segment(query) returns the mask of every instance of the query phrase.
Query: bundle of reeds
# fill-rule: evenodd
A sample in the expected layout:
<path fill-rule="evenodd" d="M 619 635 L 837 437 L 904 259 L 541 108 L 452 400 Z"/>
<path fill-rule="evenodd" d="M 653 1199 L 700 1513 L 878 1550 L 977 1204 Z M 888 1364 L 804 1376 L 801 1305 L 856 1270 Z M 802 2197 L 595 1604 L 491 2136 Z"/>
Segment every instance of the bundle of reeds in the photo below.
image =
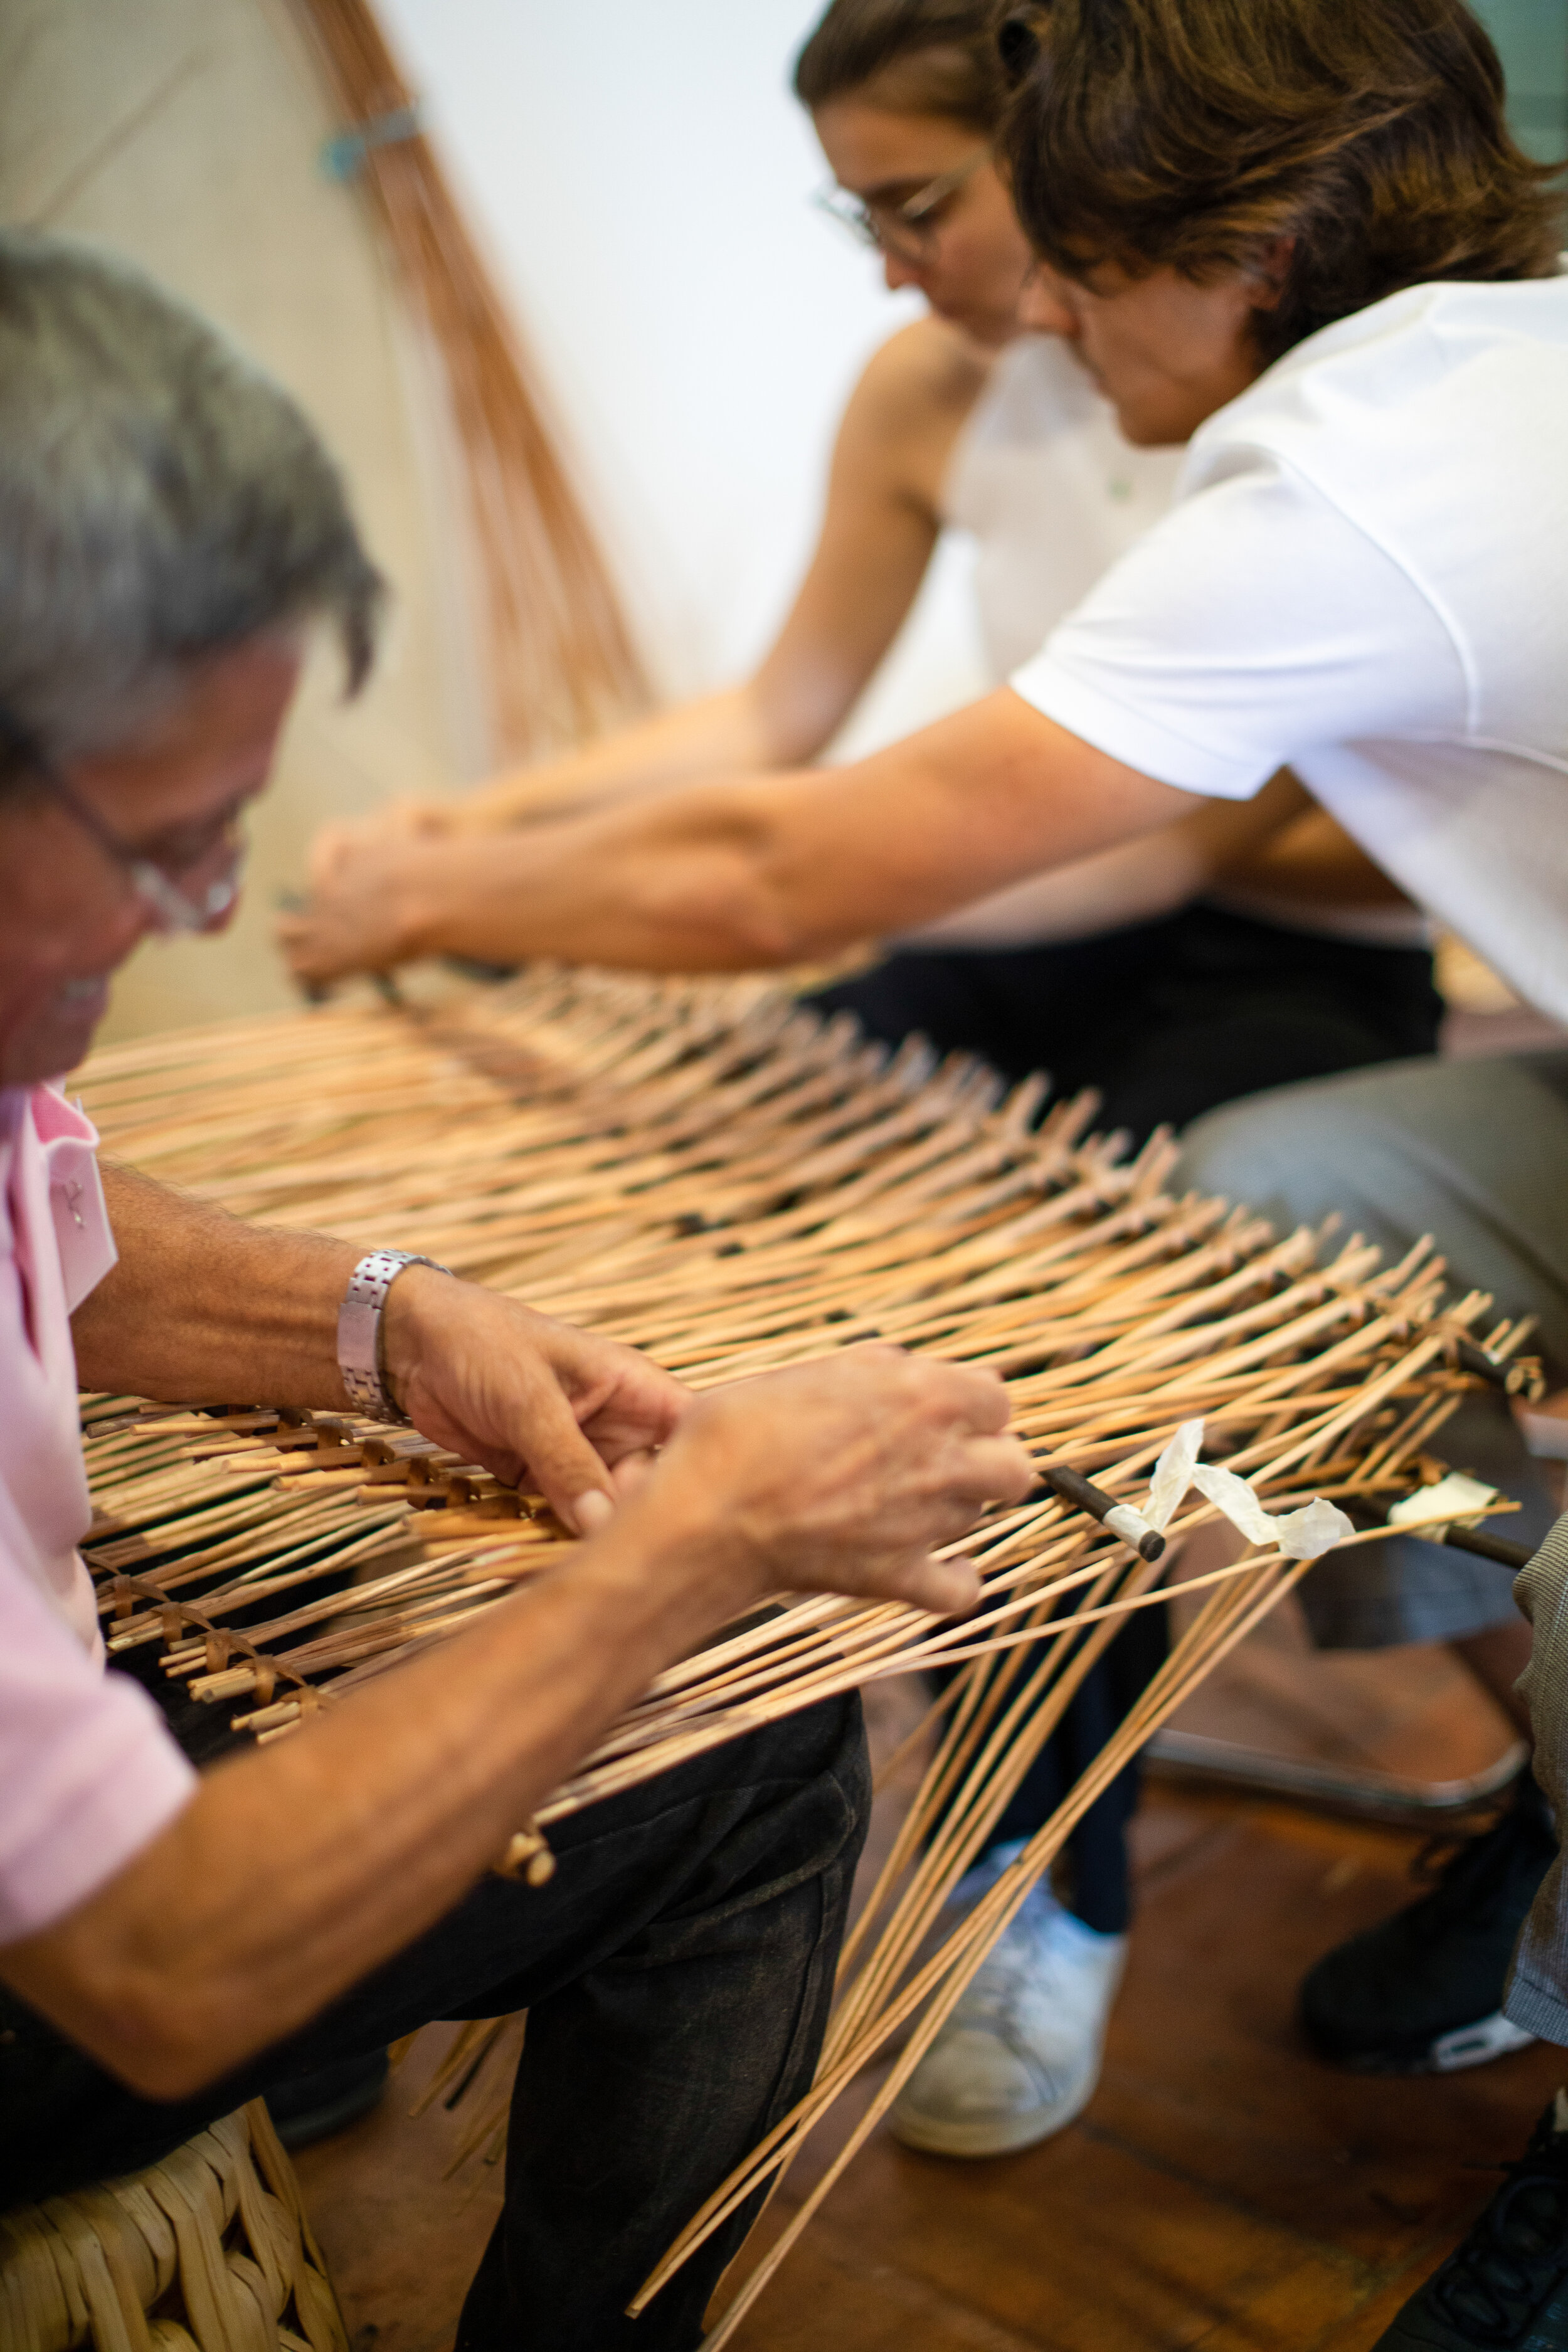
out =
<path fill-rule="evenodd" d="M 482 572 L 497 748 L 503 756 L 520 757 L 573 741 L 643 705 L 648 690 L 610 574 L 555 443 L 523 346 L 421 124 L 418 110 L 369 0 L 294 0 L 343 127 L 328 152 L 342 173 L 363 185 L 408 299 L 429 331 L 447 385 L 452 420 L 467 469 L 471 526 Z"/>
<path fill-rule="evenodd" d="M 1380 1507 L 1432 1475 L 1426 1447 L 1465 1387 L 1518 1350 L 1520 1328 L 1489 1323 L 1484 1297 L 1443 1304 L 1440 1262 L 1424 1244 L 1389 1270 L 1360 1242 L 1274 1234 L 1247 1211 L 1165 1191 L 1172 1149 L 1158 1138 L 1133 1160 L 1087 1134 L 1090 1101 L 1042 1108 L 1043 1081 L 1007 1092 L 983 1066 L 910 1045 L 893 1055 L 758 982 L 670 982 L 547 969 L 422 1010 L 347 1007 L 152 1040 L 99 1056 L 83 1085 L 109 1150 L 246 1214 L 410 1248 L 647 1350 L 699 1387 L 817 1356 L 871 1335 L 1004 1372 L 1017 1429 L 1042 1460 L 1090 1475 L 1100 1495 L 1134 1505 L 1180 1427 L 1202 1420 L 1205 1449 L 1278 1512 L 1324 1496 Z M 1204 1574 L 1183 1572 L 1182 1543 L 1216 1510 L 1188 1493 L 1153 1562 L 1049 1487 L 1018 1508 L 987 1513 L 958 1547 L 979 1564 L 987 1597 L 978 1618 L 941 1622 L 903 1606 L 779 1595 L 778 1606 L 664 1673 L 514 1841 L 508 1866 L 546 1875 L 550 1822 L 820 1696 L 928 1664 L 967 1662 L 948 1687 L 925 1781 L 858 1930 L 816 2086 L 695 2222 L 670 2261 L 782 2166 L 837 2093 L 897 2030 L 915 2030 L 868 2120 L 719 2331 L 721 2341 L 931 2039 L 982 1958 L 1085 1809 L 1205 1675 L 1303 1571 L 1270 1542 Z M 546 1508 L 407 1432 L 265 1408 L 193 1413 L 97 1397 L 84 1407 L 98 1520 L 89 1548 L 114 1651 L 156 1643 L 167 1672 L 261 1739 L 482 1613 L 568 1546 Z M 928 1958 L 937 1916 L 1090 1666 L 1129 1611 L 1203 1588 L 1205 1601 L 1132 1716 L 984 1902 Z"/>

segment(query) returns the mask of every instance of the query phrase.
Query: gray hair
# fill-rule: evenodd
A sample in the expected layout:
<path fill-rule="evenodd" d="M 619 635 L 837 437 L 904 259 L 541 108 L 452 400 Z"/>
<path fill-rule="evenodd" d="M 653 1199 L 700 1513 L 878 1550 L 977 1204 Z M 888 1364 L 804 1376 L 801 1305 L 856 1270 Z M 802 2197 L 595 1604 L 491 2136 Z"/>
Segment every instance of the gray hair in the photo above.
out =
<path fill-rule="evenodd" d="M 204 320 L 121 259 L 72 239 L 0 229 L 0 776 L 32 759 L 62 761 L 128 740 L 180 685 L 181 671 L 205 656 L 320 614 L 336 622 L 353 693 L 370 667 L 384 584 L 361 543 L 338 470 L 296 403 Z"/>

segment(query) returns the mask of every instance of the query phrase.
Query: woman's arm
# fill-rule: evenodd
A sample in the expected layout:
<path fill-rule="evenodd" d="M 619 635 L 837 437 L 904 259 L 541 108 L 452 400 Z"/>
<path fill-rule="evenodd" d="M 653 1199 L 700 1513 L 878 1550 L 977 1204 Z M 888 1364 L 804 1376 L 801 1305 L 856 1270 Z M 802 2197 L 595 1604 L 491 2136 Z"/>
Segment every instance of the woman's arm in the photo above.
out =
<path fill-rule="evenodd" d="M 1295 821 L 1267 838 L 1248 842 L 1219 869 L 1216 879 L 1258 898 L 1275 897 L 1296 905 L 1308 901 L 1331 908 L 1410 906 L 1408 896 L 1324 810 L 1311 806 Z"/>
<path fill-rule="evenodd" d="M 796 765 L 815 756 L 837 732 L 876 669 L 916 597 L 940 530 L 939 492 L 952 445 L 984 381 L 985 365 L 951 329 L 928 319 L 902 331 L 875 353 L 850 396 L 835 445 L 822 527 L 811 562 L 783 629 L 752 677 L 741 686 L 662 712 L 565 756 L 506 775 L 454 803 L 405 806 L 395 822 L 430 833 L 493 828 L 644 796 L 710 777 Z"/>

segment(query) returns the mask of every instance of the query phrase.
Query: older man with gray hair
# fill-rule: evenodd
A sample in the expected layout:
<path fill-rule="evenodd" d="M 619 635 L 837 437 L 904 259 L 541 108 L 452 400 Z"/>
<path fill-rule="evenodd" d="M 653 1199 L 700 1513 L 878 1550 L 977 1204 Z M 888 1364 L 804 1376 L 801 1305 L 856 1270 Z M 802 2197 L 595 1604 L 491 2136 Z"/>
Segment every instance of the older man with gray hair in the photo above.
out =
<path fill-rule="evenodd" d="M 513 1832 L 658 1669 L 781 1586 L 873 1593 L 951 1611 L 973 1603 L 973 1572 L 930 1557 L 989 1496 L 1017 1497 L 1030 1476 L 994 1378 L 876 1349 L 696 1401 L 653 1364 L 401 1253 L 250 1227 L 94 1161 L 92 1128 L 57 1083 L 85 1049 L 115 967 L 147 931 L 221 924 L 237 897 L 241 812 L 265 782 L 312 623 L 335 625 L 354 687 L 369 667 L 380 591 L 330 461 L 294 404 L 200 320 L 132 271 L 86 248 L 17 233 L 0 236 L 0 2207 L 147 2163 L 238 2101 L 437 2018 L 529 2010 L 503 2214 L 464 2310 L 459 2344 L 583 2352 L 695 2345 L 706 2299 L 746 2217 L 716 2237 L 634 2325 L 624 2305 L 679 2223 L 806 2084 L 817 2050 L 867 1798 L 858 1708 L 817 1707 L 563 1825 L 553 1882 L 534 1891 L 486 1874 Z M 91 1589 L 76 1549 L 89 1517 L 74 1406 L 78 1379 L 90 1386 L 191 1402 L 248 1399 L 399 1416 L 509 1479 L 527 1475 L 585 1538 L 572 1565 L 534 1583 L 468 1635 L 353 1697 L 298 1738 L 195 1775 L 142 1691 L 105 1667 Z"/>

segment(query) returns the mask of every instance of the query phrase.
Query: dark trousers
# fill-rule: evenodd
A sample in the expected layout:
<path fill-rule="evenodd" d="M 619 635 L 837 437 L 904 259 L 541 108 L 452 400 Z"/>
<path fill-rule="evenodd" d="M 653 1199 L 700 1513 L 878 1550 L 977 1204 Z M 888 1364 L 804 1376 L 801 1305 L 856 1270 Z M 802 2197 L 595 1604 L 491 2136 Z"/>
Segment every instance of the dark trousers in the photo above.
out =
<path fill-rule="evenodd" d="M 1262 1089 L 1435 1051 L 1443 1011 L 1426 950 L 1371 946 L 1291 929 L 1198 903 L 1163 919 L 1056 946 L 992 950 L 897 952 L 873 970 L 806 1000 L 821 1012 L 853 1011 L 869 1035 L 895 1044 L 918 1030 L 942 1050 L 977 1053 L 1014 1082 L 1038 1069 L 1050 1074 L 1058 1097 L 1093 1085 L 1104 1097 L 1099 1128 L 1129 1129 L 1134 1146 L 1163 1122 L 1180 1128 L 1207 1110 Z M 1026 1837 L 1041 1825 L 1143 1689 L 1163 1657 L 1162 1610 L 1138 1612 L 1089 1675 L 998 1827 L 997 1841 Z M 1072 1908 L 1092 1928 L 1120 1933 L 1129 1917 L 1124 1830 L 1138 1800 L 1135 1766 L 1110 1788 L 1076 1829 L 1067 1851 Z"/>
<path fill-rule="evenodd" d="M 1199 903 L 1164 919 L 1059 945 L 1000 950 L 896 953 L 873 970 L 806 1000 L 821 1011 L 853 1010 L 869 1034 L 894 1043 L 918 1029 L 942 1049 L 979 1053 L 1012 1080 L 1044 1069 L 1059 1097 L 1093 1085 L 1105 1097 L 1100 1129 L 1127 1128 L 1137 1144 L 1163 1121 L 1180 1128 L 1209 1108 L 1264 1088 L 1435 1051 L 1443 1009 L 1426 950 L 1370 946 L 1263 923 Z"/>
<path fill-rule="evenodd" d="M 1032 1763 L 992 1832 L 993 1846 L 1026 1840 L 1048 1820 L 1131 1711 L 1166 1655 L 1165 1611 L 1160 1608 L 1133 1612 L 1083 1680 L 1057 1727 Z M 1139 1769 L 1134 1760 L 1088 1810 L 1068 1841 L 1065 1854 L 1066 1896 L 1076 1916 L 1100 1934 L 1122 1934 L 1129 1927 L 1131 1909 L 1125 1833 L 1139 1799 Z M 1037 1663 L 1037 1653 L 1027 1647 L 1011 1690 L 1021 1689 Z M 931 1678 L 939 1688 L 963 1669 L 937 1670 Z"/>
<path fill-rule="evenodd" d="M 531 2013 L 512 2102 L 504 2210 L 464 2306 L 458 2352 L 687 2352 L 700 2340 L 702 2311 L 752 2216 L 749 2209 L 710 2241 L 635 2324 L 623 2309 L 673 2237 L 725 2175 L 807 2088 L 818 2053 L 869 1795 L 858 1699 L 827 1702 L 557 1824 L 552 1835 L 559 1868 L 542 1890 L 488 1877 L 442 1922 L 297 2033 L 195 2097 L 166 2105 L 137 2097 L 11 1996 L 0 1990 L 0 2208 L 144 2166 L 247 2098 L 342 2059 L 375 2051 L 428 2021 Z"/>

